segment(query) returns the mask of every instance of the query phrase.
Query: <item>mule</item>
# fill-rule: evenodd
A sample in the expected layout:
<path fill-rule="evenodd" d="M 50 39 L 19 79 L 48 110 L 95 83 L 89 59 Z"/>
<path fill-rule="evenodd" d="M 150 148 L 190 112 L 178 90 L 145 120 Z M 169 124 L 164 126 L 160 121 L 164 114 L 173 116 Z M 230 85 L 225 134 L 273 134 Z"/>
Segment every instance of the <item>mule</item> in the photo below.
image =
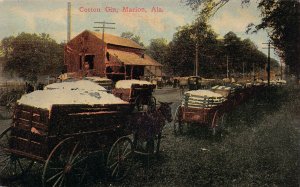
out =
<path fill-rule="evenodd" d="M 158 154 L 159 152 L 161 138 L 162 130 L 166 123 L 166 122 L 170 122 L 172 121 L 172 117 L 171 106 L 172 102 L 168 103 L 169 102 L 158 102 L 160 103 L 159 107 L 155 107 L 154 109 L 150 109 L 146 112 L 144 112 L 138 115 L 134 120 L 135 125 L 134 130 L 134 138 L 133 143 L 135 147 L 136 151 L 136 152 L 147 155 L 152 154 Z"/>

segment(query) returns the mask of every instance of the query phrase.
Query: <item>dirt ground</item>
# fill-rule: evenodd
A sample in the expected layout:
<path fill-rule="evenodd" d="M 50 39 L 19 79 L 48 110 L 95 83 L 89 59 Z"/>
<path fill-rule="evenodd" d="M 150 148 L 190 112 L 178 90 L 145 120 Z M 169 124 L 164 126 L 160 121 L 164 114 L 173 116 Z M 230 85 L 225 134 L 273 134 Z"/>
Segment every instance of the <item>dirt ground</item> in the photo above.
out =
<path fill-rule="evenodd" d="M 232 116 L 236 116 L 229 122 L 233 124 L 227 130 L 225 135 L 220 140 L 210 136 L 207 129 L 195 127 L 189 128 L 185 134 L 176 137 L 173 132 L 173 123 L 169 123 L 164 127 L 161 145 L 161 151 L 159 157 L 138 156 L 131 172 L 125 179 L 120 182 L 107 181 L 104 177 L 95 178 L 94 176 L 89 176 L 86 186 L 98 187 L 99 186 L 221 186 L 228 184 L 223 182 L 230 180 L 229 184 L 235 186 L 243 185 L 243 180 L 253 177 L 245 176 L 241 179 L 235 177 L 228 166 L 228 162 L 222 154 L 227 151 L 224 149 L 230 140 L 232 138 L 247 131 L 251 131 L 251 126 L 263 120 L 265 113 L 269 113 L 264 108 L 260 109 L 259 106 L 268 107 L 268 102 L 260 102 L 256 103 L 254 98 L 249 103 L 235 109 Z M 37 165 L 32 172 L 20 179 L 12 181 L 0 182 L 0 185 L 15 186 L 41 186 L 40 179 L 42 167 Z M 173 102 L 172 107 L 173 115 L 177 107 L 180 103 L 181 97 L 181 91 L 178 89 L 169 88 L 157 89 L 154 94 L 158 101 L 169 102 Z M 0 132 L 10 124 L 11 120 L 0 120 Z M 299 119 L 294 119 L 293 123 L 299 124 Z M 242 163 L 247 162 L 247 158 L 237 158 L 242 159 Z M 101 172 L 100 169 L 91 171 L 94 173 Z M 247 181 L 246 186 L 253 183 Z M 235 166 L 233 161 L 232 168 L 241 166 Z M 267 186 L 274 183 L 266 182 Z M 259 186 L 262 184 L 253 184 L 253 186 Z M 235 124 L 241 125 L 241 127 L 236 127 Z M 227 172 L 230 173 L 227 178 Z M 214 162 L 210 163 L 211 159 Z M 223 163 L 225 168 L 222 168 Z"/>

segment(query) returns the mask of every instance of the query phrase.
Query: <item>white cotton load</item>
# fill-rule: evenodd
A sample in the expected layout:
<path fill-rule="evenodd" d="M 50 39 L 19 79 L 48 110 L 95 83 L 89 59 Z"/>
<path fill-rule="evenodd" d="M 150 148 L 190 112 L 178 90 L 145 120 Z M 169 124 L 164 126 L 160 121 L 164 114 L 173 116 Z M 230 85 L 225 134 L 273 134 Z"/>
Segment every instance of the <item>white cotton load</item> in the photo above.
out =
<path fill-rule="evenodd" d="M 129 88 L 131 88 L 133 84 L 144 85 L 154 85 L 150 82 L 141 80 L 136 80 L 132 79 L 134 80 L 121 80 L 116 83 L 115 88 L 131 89 Z"/>
<path fill-rule="evenodd" d="M 233 88 L 225 86 L 221 86 L 217 85 L 211 88 L 214 90 L 217 90 L 215 89 L 222 90 L 229 90 L 233 89 Z"/>
<path fill-rule="evenodd" d="M 85 79 L 95 81 L 110 81 L 112 80 L 104 77 L 97 77 L 93 76 L 95 77 L 85 77 Z"/>
<path fill-rule="evenodd" d="M 223 97 L 222 95 L 209 90 L 194 90 L 186 92 L 185 91 L 185 95 L 195 96 L 208 97 L 213 97 L 218 98 Z"/>
<path fill-rule="evenodd" d="M 128 103 L 116 97 L 112 94 L 108 93 L 100 86 L 94 83 L 93 84 L 94 90 L 87 85 L 84 86 L 82 81 L 77 81 L 74 82 L 55 83 L 47 86 L 47 90 L 38 90 L 28 94 L 22 96 L 20 100 L 17 101 L 18 104 L 22 104 L 44 109 L 51 110 L 52 105 L 59 104 L 67 104 L 65 105 L 74 104 L 78 104 L 95 105 L 99 104 L 103 105 L 108 104 L 125 104 Z M 71 83 L 67 85 L 66 83 Z M 78 84 L 76 87 L 76 83 Z M 89 82 L 91 81 L 86 81 Z"/>
<path fill-rule="evenodd" d="M 55 83 L 47 85 L 44 89 L 47 90 L 61 89 L 68 90 L 73 90 L 90 91 L 105 91 L 107 90 L 103 87 L 89 80 L 78 80 L 80 81 L 65 82 L 59 83 Z"/>
<path fill-rule="evenodd" d="M 221 94 L 213 92 L 209 90 L 195 90 L 191 91 L 185 92 L 185 96 L 183 101 L 182 104 L 183 105 L 187 107 L 194 108 L 211 108 L 218 105 L 222 103 L 226 100 Z"/>
<path fill-rule="evenodd" d="M 286 84 L 287 83 L 286 80 L 280 79 L 276 81 L 278 82 L 276 83 L 281 83 Z"/>

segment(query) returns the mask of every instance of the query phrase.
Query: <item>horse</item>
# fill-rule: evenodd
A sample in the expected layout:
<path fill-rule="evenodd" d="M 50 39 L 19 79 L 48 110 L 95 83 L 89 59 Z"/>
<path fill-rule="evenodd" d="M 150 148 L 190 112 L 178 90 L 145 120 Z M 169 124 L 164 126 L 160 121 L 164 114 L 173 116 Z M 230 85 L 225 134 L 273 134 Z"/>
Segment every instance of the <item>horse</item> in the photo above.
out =
<path fill-rule="evenodd" d="M 160 103 L 159 107 L 154 107 L 154 109 L 149 109 L 148 111 L 140 113 L 134 120 L 135 125 L 134 126 L 134 138 L 133 143 L 136 149 L 136 152 L 148 155 L 151 154 L 158 154 L 160 146 L 161 135 L 163 127 L 165 126 L 166 122 L 170 122 L 172 121 L 172 117 L 171 106 L 172 102 L 158 102 Z"/>

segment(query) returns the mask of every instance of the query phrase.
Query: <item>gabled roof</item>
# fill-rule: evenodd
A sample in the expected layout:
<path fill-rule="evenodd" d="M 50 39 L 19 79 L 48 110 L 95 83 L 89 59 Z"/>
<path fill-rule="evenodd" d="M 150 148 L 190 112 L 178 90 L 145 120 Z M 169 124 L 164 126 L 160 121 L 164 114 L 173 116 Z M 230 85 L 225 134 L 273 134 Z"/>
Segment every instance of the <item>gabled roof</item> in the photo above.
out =
<path fill-rule="evenodd" d="M 108 44 L 112 44 L 115 45 L 128 47 L 133 48 L 139 49 L 143 49 L 145 48 L 141 46 L 132 40 L 125 38 L 124 38 L 117 36 L 105 33 L 104 34 L 104 42 Z M 101 40 L 102 40 L 102 33 L 94 32 L 90 31 L 86 30 L 91 33 Z"/>
<path fill-rule="evenodd" d="M 163 65 L 159 63 L 153 59 L 149 56 L 145 54 L 143 58 L 141 56 L 134 53 L 122 51 L 118 50 L 108 49 L 108 52 L 126 65 L 133 65 L 150 66 L 161 66 Z"/>

